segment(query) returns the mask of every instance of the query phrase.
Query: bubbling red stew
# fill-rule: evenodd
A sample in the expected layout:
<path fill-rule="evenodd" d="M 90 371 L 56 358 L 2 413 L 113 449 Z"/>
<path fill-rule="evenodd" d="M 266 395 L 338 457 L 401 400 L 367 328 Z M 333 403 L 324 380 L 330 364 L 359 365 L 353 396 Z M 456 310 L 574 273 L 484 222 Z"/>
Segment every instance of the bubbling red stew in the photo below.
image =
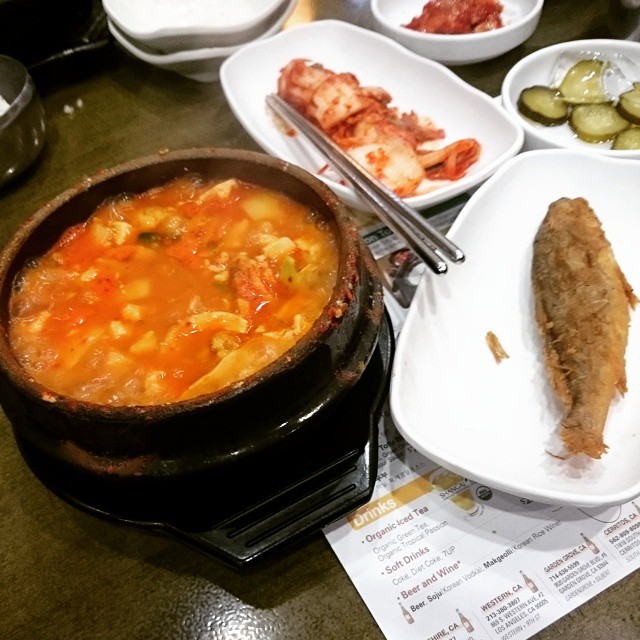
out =
<path fill-rule="evenodd" d="M 234 179 L 215 182 L 190 174 L 136 196 L 123 195 L 103 203 L 86 222 L 69 228 L 47 253 L 23 269 L 16 280 L 10 301 L 10 342 L 21 364 L 41 384 L 58 393 L 94 403 L 116 405 L 149 405 L 173 402 L 215 392 L 252 375 L 282 355 L 307 332 L 327 304 L 337 279 L 338 245 L 328 222 L 314 211 L 275 191 Z"/>

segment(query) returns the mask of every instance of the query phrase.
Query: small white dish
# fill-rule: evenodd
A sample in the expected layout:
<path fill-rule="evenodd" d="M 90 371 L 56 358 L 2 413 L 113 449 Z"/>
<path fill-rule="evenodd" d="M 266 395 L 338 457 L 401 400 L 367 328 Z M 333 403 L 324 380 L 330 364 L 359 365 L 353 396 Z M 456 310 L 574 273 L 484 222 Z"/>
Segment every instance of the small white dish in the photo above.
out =
<path fill-rule="evenodd" d="M 200 82 L 210 82 L 218 80 L 220 67 L 224 60 L 242 48 L 243 44 L 231 47 L 219 47 L 181 51 L 167 54 L 156 53 L 151 50 L 144 48 L 138 43 L 132 41 L 108 18 L 108 28 L 118 43 L 131 54 L 145 62 L 163 69 L 174 72 Z M 284 24 L 296 7 L 297 0 L 287 0 L 287 5 L 284 12 L 280 15 L 258 39 L 268 38 L 281 30 Z"/>
<path fill-rule="evenodd" d="M 108 28 L 118 44 L 135 57 L 147 63 L 167 71 L 173 72 L 199 82 L 212 82 L 218 79 L 220 66 L 225 58 L 234 52 L 213 54 L 209 52 L 206 56 L 193 58 L 192 52 L 181 52 L 174 54 L 156 54 L 142 49 L 128 38 L 112 21 L 108 19 Z"/>
<path fill-rule="evenodd" d="M 550 203 L 561 197 L 585 197 L 601 221 L 617 260 L 630 283 L 640 292 L 640 255 L 637 249 L 640 226 L 635 204 L 640 200 L 640 182 L 636 163 L 570 150 L 526 151 L 508 162 L 471 196 L 448 235 L 466 251 L 467 261 L 451 269 L 445 278 L 423 276 L 399 337 L 391 377 L 390 402 L 393 418 L 401 434 L 420 452 L 446 468 L 494 488 L 522 497 L 547 503 L 591 507 L 620 504 L 640 495 L 640 307 L 632 312 L 627 354 L 628 393 L 613 400 L 603 436 L 610 449 L 600 460 L 559 460 L 546 452 L 558 430 L 561 411 L 547 377 L 535 319 L 530 277 L 533 239 Z M 485 340 L 487 332 L 493 331 L 510 357 L 497 364 Z"/>
<path fill-rule="evenodd" d="M 503 27 L 482 33 L 462 34 L 433 34 L 419 32 L 402 26 L 421 13 L 428 0 L 372 0 L 371 9 L 378 31 L 395 40 L 415 53 L 450 66 L 476 63 L 497 57 L 515 48 L 527 40 L 534 32 L 539 21 L 544 0 L 502 0 L 503 10 L 502 15 Z"/>
<path fill-rule="evenodd" d="M 285 10 L 288 0 L 102 0 L 104 11 L 114 24 L 130 39 L 165 52 L 223 46 L 235 46 L 255 38 L 265 31 L 277 15 Z"/>
<path fill-rule="evenodd" d="M 524 150 L 552 148 L 566 148 L 630 159 L 640 159 L 640 151 L 613 151 L 610 143 L 590 143 L 580 140 L 566 123 L 559 126 L 548 127 L 534 122 L 522 116 L 517 109 L 518 98 L 523 89 L 536 85 L 549 85 L 552 80 L 554 67 L 559 58 L 566 52 L 590 52 L 613 56 L 624 55 L 640 68 L 640 43 L 622 40 L 594 39 L 570 41 L 556 44 L 537 51 L 519 61 L 505 76 L 501 90 L 501 100 L 504 107 L 511 115 L 520 119 L 525 135 Z M 634 80 L 640 81 L 640 76 Z"/>
<path fill-rule="evenodd" d="M 299 136 L 286 135 L 266 106 L 265 97 L 276 91 L 280 70 L 294 58 L 305 58 L 322 64 L 333 71 L 355 73 L 362 85 L 383 87 L 393 98 L 393 106 L 429 117 L 446 132 L 445 144 L 464 138 L 475 138 L 482 146 L 481 157 L 459 181 L 442 181 L 432 190 L 406 198 L 407 203 L 418 210 L 444 201 L 475 187 L 492 175 L 498 167 L 521 150 L 523 132 L 519 124 L 486 94 L 470 86 L 444 66 L 416 55 L 382 35 L 341 21 L 323 20 L 290 28 L 271 38 L 246 45 L 223 63 L 220 70 L 220 82 L 229 105 L 244 128 L 267 153 L 298 165 L 321 178 L 346 204 L 367 211 L 369 207 L 337 176 L 326 171 L 326 160 Z"/>

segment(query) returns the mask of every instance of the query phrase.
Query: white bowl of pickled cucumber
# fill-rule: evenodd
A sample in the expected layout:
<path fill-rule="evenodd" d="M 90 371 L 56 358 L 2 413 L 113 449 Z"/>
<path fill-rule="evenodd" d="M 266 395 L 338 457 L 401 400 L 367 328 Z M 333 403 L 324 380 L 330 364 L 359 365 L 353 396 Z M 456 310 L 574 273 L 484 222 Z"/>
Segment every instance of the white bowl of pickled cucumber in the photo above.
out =
<path fill-rule="evenodd" d="M 524 58 L 506 74 L 502 87 L 501 96 L 503 107 L 520 121 L 525 133 L 524 149 L 559 148 L 582 149 L 613 156 L 640 159 L 640 43 L 618 40 L 596 39 L 560 43 L 540 50 Z"/>

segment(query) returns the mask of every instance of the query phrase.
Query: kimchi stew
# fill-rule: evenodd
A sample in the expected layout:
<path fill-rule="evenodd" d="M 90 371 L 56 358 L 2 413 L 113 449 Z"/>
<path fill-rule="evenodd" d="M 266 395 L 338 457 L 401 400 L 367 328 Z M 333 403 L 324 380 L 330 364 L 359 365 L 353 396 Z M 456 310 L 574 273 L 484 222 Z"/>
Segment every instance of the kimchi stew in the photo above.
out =
<path fill-rule="evenodd" d="M 336 281 L 338 265 L 338 244 L 329 222 L 309 208 L 275 191 L 234 179 L 214 182 L 191 174 L 138 195 L 123 195 L 103 203 L 86 222 L 70 227 L 47 253 L 27 266 L 18 274 L 10 300 L 10 342 L 20 362 L 39 383 L 58 393 L 93 403 L 117 405 L 146 405 L 168 403 L 218 391 L 252 375 L 282 355 L 308 331 L 327 305 Z"/>

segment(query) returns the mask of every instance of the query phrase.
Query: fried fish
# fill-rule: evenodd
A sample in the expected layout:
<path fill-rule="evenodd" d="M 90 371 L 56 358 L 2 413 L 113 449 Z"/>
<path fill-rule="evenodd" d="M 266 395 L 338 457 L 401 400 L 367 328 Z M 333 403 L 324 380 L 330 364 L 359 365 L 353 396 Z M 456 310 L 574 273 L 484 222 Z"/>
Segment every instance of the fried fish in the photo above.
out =
<path fill-rule="evenodd" d="M 545 362 L 551 384 L 564 408 L 559 433 L 569 453 L 584 453 L 592 458 L 600 458 L 608 447 L 603 441 L 603 431 L 611 403 L 617 390 L 623 396 L 627 389 L 625 358 L 631 310 L 638 300 L 618 264 L 598 218 L 584 198 L 562 198 L 551 204 L 534 240 L 532 267 L 532 285 L 535 301 L 535 315 L 544 350 Z"/>

